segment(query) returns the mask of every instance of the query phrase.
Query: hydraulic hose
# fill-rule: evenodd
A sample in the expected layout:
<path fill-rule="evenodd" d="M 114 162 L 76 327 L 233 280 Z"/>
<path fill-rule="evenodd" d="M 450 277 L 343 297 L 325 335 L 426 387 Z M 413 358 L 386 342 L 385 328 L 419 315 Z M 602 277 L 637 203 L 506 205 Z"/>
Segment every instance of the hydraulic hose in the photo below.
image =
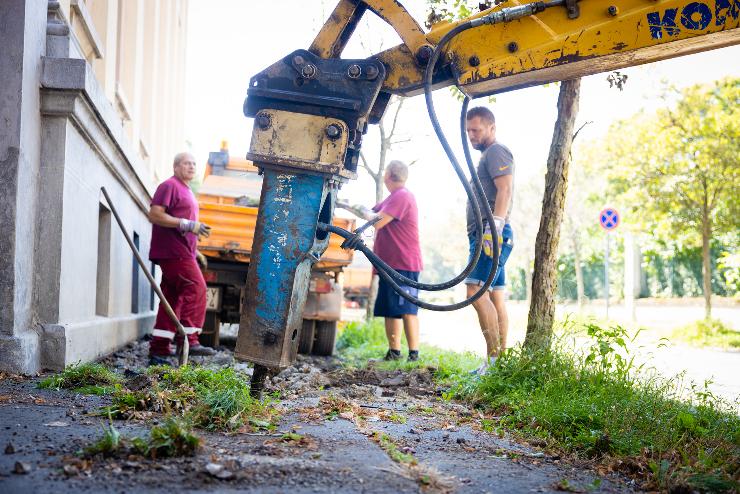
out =
<path fill-rule="evenodd" d="M 564 0 L 554 0 L 546 2 L 535 2 L 528 4 L 499 10 L 482 17 L 466 21 L 456 26 L 443 36 L 435 48 L 430 58 L 424 74 L 424 90 L 427 107 L 431 122 L 437 136 L 464 188 L 472 207 L 476 228 L 479 233 L 476 243 L 475 254 L 461 274 L 446 282 L 435 284 L 422 283 L 403 276 L 385 263 L 366 246 L 357 232 L 353 233 L 326 223 L 319 223 L 318 228 L 324 231 L 335 233 L 346 239 L 342 247 L 359 250 L 365 254 L 377 270 L 379 275 L 403 298 L 422 308 L 438 311 L 451 311 L 470 305 L 487 291 L 496 276 L 500 252 L 498 238 L 495 228 L 491 228 L 494 246 L 493 253 L 493 265 L 487 279 L 476 293 L 461 302 L 447 305 L 431 304 L 409 294 L 401 285 L 428 291 L 442 290 L 456 285 L 470 273 L 479 260 L 483 242 L 483 219 L 481 213 L 481 204 L 488 225 L 494 225 L 492 212 L 472 161 L 466 135 L 466 114 L 470 99 L 467 95 L 462 106 L 460 126 L 463 149 L 475 191 L 473 192 L 439 123 L 434 106 L 432 95 L 432 83 L 434 68 L 444 47 L 456 36 L 462 32 L 481 25 L 502 23 L 538 13 L 550 7 L 564 5 Z"/>
<path fill-rule="evenodd" d="M 458 284 L 470 273 L 477 263 L 482 251 L 482 243 L 483 222 L 480 203 L 485 205 L 486 220 L 490 226 L 494 224 L 493 216 L 470 155 L 466 134 L 466 119 L 467 109 L 470 99 L 466 98 L 463 104 L 460 120 L 461 135 L 467 163 L 475 190 L 474 194 L 438 121 L 432 97 L 432 79 L 434 67 L 443 49 L 449 41 L 460 33 L 473 27 L 469 21 L 458 26 L 446 34 L 438 44 L 431 56 L 425 72 L 424 89 L 429 116 L 436 134 L 466 192 L 472 207 L 478 234 L 475 253 L 465 270 L 453 279 L 439 284 L 420 283 L 402 275 L 389 266 L 367 247 L 358 235 L 335 226 L 323 223 L 318 224 L 319 229 L 337 234 L 347 239 L 344 246 L 362 251 L 375 267 L 380 275 L 401 297 L 422 308 L 438 311 L 452 311 L 469 305 L 487 292 L 497 272 L 499 253 L 497 233 L 492 229 L 494 249 L 493 266 L 486 281 L 474 295 L 458 303 L 443 305 L 428 303 L 408 293 L 401 285 L 429 291 L 445 289 Z"/>

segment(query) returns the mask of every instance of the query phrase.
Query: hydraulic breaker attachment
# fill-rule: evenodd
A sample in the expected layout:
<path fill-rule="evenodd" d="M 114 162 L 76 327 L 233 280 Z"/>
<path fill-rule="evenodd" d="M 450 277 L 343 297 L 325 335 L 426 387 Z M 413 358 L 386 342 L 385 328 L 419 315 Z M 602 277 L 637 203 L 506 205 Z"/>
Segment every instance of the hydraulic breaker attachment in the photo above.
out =
<path fill-rule="evenodd" d="M 235 356 L 256 363 L 253 393 L 257 394 L 267 369 L 282 369 L 292 364 L 296 357 L 312 265 L 317 262 L 329 244 L 329 232 L 317 228 L 318 223 L 331 223 L 338 189 L 342 182 L 355 177 L 360 143 L 385 75 L 383 63 L 371 60 L 353 60 L 323 59 L 305 50 L 298 50 L 252 78 L 244 106 L 245 115 L 255 118 L 248 158 L 259 168 L 264 178 Z"/>

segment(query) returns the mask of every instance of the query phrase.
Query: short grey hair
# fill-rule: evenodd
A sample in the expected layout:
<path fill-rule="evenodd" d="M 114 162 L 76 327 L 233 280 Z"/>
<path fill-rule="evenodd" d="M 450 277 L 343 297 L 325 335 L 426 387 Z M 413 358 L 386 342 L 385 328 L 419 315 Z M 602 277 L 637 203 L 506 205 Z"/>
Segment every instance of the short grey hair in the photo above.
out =
<path fill-rule="evenodd" d="M 399 160 L 392 160 L 387 167 L 387 172 L 391 181 L 399 183 L 405 182 L 408 177 L 408 166 L 403 162 Z"/>
<path fill-rule="evenodd" d="M 180 152 L 175 155 L 173 162 L 173 166 L 175 166 L 179 164 L 185 157 L 189 156 L 193 157 L 192 153 L 188 152 Z"/>

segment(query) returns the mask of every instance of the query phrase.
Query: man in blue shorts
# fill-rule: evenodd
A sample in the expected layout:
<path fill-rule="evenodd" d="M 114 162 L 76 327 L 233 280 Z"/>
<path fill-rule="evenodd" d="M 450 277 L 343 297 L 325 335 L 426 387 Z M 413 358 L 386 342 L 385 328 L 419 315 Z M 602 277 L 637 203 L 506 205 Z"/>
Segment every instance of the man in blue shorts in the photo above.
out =
<path fill-rule="evenodd" d="M 405 186 L 408 175 L 408 167 L 403 162 L 395 160 L 390 162 L 385 171 L 384 182 L 390 195 L 371 209 L 381 218 L 375 225 L 376 237 L 373 251 L 388 265 L 401 274 L 416 281 L 422 268 L 422 261 L 418 230 L 418 210 L 414 195 Z M 384 317 L 389 349 L 385 356 L 385 360 L 397 360 L 401 358 L 401 325 L 405 333 L 409 349 L 408 361 L 416 361 L 419 357 L 419 338 L 418 307 L 397 294 L 381 276 L 379 280 L 378 291 L 374 311 L 375 317 Z M 413 295 L 418 295 L 417 289 L 405 285 L 404 290 Z"/>
<path fill-rule="evenodd" d="M 468 298 L 476 293 L 487 279 L 493 266 L 492 228 L 495 228 L 499 243 L 500 253 L 496 276 L 487 295 L 483 295 L 473 303 L 486 344 L 487 358 L 477 372 L 482 375 L 505 347 L 508 328 L 508 316 L 505 303 L 505 264 L 513 247 L 513 233 L 509 221 L 513 199 L 513 184 L 514 160 L 511 151 L 505 146 L 496 141 L 496 128 L 494 114 L 486 107 L 476 107 L 469 110 L 466 116 L 466 131 L 473 148 L 482 152 L 477 171 L 490 208 L 493 213 L 494 225 L 488 225 L 484 215 L 484 232 L 477 231 L 471 203 L 467 205 L 467 227 L 470 249 L 470 259 L 472 259 L 478 238 L 482 235 L 484 243 L 484 249 L 474 269 L 465 280 Z"/>

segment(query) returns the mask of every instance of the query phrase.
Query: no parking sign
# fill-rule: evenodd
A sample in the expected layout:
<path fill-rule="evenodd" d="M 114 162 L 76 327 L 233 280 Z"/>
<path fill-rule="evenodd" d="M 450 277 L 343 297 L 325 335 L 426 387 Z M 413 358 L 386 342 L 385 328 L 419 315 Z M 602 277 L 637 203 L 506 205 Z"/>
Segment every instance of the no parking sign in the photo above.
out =
<path fill-rule="evenodd" d="M 618 212 L 613 208 L 607 207 L 602 210 L 599 215 L 599 222 L 602 228 L 608 231 L 616 229 L 620 222 L 620 217 Z"/>
<path fill-rule="evenodd" d="M 599 214 L 599 224 L 606 232 L 606 243 L 604 264 L 605 268 L 604 274 L 605 278 L 604 286 L 605 290 L 605 295 L 606 317 L 608 321 L 609 315 L 609 242 L 610 232 L 618 227 L 620 223 L 620 216 L 616 209 L 609 207 L 605 207 Z"/>

